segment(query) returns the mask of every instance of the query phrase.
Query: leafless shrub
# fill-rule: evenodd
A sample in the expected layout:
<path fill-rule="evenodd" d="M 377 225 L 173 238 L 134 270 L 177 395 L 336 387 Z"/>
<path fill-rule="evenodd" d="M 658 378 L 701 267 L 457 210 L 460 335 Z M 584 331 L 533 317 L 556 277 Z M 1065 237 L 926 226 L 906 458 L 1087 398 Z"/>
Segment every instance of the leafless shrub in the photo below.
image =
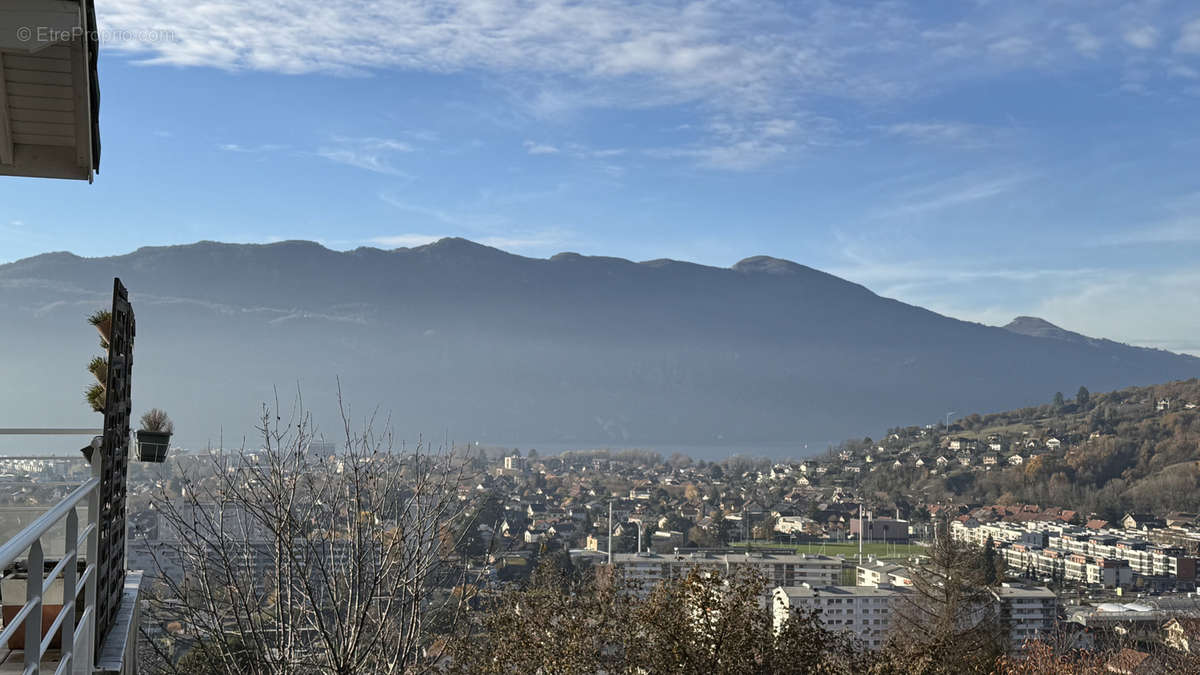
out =
<path fill-rule="evenodd" d="M 316 433 L 309 415 L 301 411 L 285 422 L 276 407 L 264 406 L 260 423 L 261 449 L 213 452 L 195 465 L 182 466 L 182 497 L 162 491 L 152 501 L 160 516 L 160 537 L 168 539 L 153 553 L 161 589 L 154 594 L 152 611 L 159 617 L 176 617 L 182 627 L 174 645 L 191 651 L 180 660 L 177 652 L 164 659 L 175 672 L 258 673 L 416 673 L 429 669 L 439 656 L 426 624 L 431 616 L 458 618 L 464 598 L 437 591 L 447 574 L 439 548 L 439 534 L 461 521 L 467 505 L 457 494 L 467 477 L 464 458 L 420 444 L 411 450 L 395 449 L 390 431 L 377 434 L 373 419 L 355 431 L 343 407 L 344 446 L 332 456 L 317 456 L 310 450 Z"/>

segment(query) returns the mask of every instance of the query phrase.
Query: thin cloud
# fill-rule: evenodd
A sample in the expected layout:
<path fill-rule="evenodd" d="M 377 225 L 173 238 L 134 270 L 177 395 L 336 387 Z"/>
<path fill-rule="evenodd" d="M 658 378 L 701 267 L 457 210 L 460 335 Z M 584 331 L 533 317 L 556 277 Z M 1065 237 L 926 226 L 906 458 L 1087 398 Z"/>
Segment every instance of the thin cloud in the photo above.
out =
<path fill-rule="evenodd" d="M 938 259 L 917 260 L 899 263 L 865 258 L 852 253 L 854 264 L 829 268 L 830 273 L 867 285 L 881 295 L 911 303 L 948 316 L 990 325 L 1002 325 L 1020 315 L 1039 316 L 1072 331 L 1140 346 L 1160 348 L 1200 356 L 1200 347 L 1194 336 L 1200 331 L 1200 296 L 1194 292 L 1200 284 L 1200 274 L 1192 270 L 1167 269 L 1153 272 L 1129 272 L 1117 269 L 1092 267 L 1007 267 L 976 261 L 966 264 Z M 978 299 L 970 304 L 963 304 L 963 287 L 970 285 L 986 287 L 992 300 Z M 1156 302 L 1145 302 L 1146 297 L 1154 297 Z"/>
<path fill-rule="evenodd" d="M 751 120 L 735 117 L 724 117 L 712 121 L 703 127 L 701 140 L 687 145 L 646 149 L 645 154 L 658 159 L 688 158 L 707 168 L 736 171 L 747 171 L 757 169 L 806 147 L 831 144 L 838 131 L 838 124 L 830 118 L 813 115 L 799 115 L 793 118 L 772 117 Z"/>
<path fill-rule="evenodd" d="M 945 181 L 911 192 L 897 204 L 881 211 L 879 215 L 892 216 L 902 215 L 907 216 L 918 215 L 962 206 L 984 200 L 991 199 L 1009 192 L 1030 179 L 1025 173 L 1007 176 Z"/>
<path fill-rule="evenodd" d="M 448 234 L 435 235 L 415 233 L 406 233 L 390 235 L 381 235 L 367 239 L 365 243 L 391 248 L 410 248 L 426 245 L 450 236 L 463 236 L 478 243 L 510 252 L 544 252 L 550 250 L 557 250 L 571 242 L 572 238 L 565 230 L 552 228 L 544 230 L 514 233 L 510 235 Z"/>
<path fill-rule="evenodd" d="M 244 145 L 231 143 L 227 143 L 217 146 L 223 151 L 239 153 L 252 154 L 270 153 L 282 151 L 288 149 L 288 145 L 274 144 Z"/>
<path fill-rule="evenodd" d="M 389 205 L 400 210 L 424 216 L 448 225 L 465 226 L 464 222 L 452 214 L 442 209 L 432 208 L 410 203 L 390 194 L 385 193 L 379 195 L 380 200 Z"/>
<path fill-rule="evenodd" d="M 1185 24 L 1181 31 L 1180 36 L 1173 46 L 1176 52 L 1187 54 L 1200 54 L 1200 17 Z"/>
<path fill-rule="evenodd" d="M 557 228 L 502 236 L 486 236 L 478 240 L 480 243 L 507 251 L 540 251 L 557 250 L 570 245 L 573 239 L 566 231 Z"/>
<path fill-rule="evenodd" d="M 898 123 L 882 127 L 885 134 L 892 137 L 896 137 L 923 144 L 948 146 L 974 149 L 990 146 L 989 132 L 975 125 L 963 123 L 935 121 L 931 122 L 910 122 Z"/>
<path fill-rule="evenodd" d="M 1156 218 L 1152 217 L 1134 226 L 1121 231 L 1108 233 L 1097 239 L 1093 244 L 1101 246 L 1158 245 L 1200 243 L 1200 218 L 1196 214 L 1200 208 L 1200 192 L 1185 192 L 1161 201 Z"/>
<path fill-rule="evenodd" d="M 1040 302 L 1034 310 L 1044 315 L 1058 317 L 1079 332 L 1150 347 L 1164 347 L 1200 355 L 1200 350 L 1195 349 L 1195 336 L 1200 330 L 1200 295 L 1194 291 L 1200 284 L 1200 273 L 1193 270 L 1166 269 L 1158 272 L 1123 272 L 1112 270 L 1101 276 L 1060 290 Z M 1147 335 L 1155 335 L 1151 341 Z"/>
<path fill-rule="evenodd" d="M 526 140 L 523 145 L 529 155 L 546 155 L 559 153 L 559 149 L 557 147 L 547 144 L 540 143 L 530 140 Z"/>
<path fill-rule="evenodd" d="M 448 226 L 459 232 L 491 234 L 498 231 L 505 231 L 513 229 L 513 224 L 509 218 L 484 205 L 480 205 L 473 209 L 462 209 L 452 210 L 430 207 L 412 202 L 387 192 L 378 195 L 381 201 L 399 210 L 426 218 Z"/>
<path fill-rule="evenodd" d="M 1105 246 L 1122 246 L 1144 244 L 1167 244 L 1200 243 L 1200 219 L 1192 218 L 1186 218 L 1163 224 L 1135 229 L 1107 235 L 1101 238 L 1098 243 Z"/>
<path fill-rule="evenodd" d="M 318 149 L 316 155 L 337 163 L 381 174 L 400 177 L 410 176 L 394 165 L 393 159 L 396 154 L 413 152 L 414 148 L 408 143 L 394 139 L 370 137 L 359 138 L 335 137 L 329 144 Z"/>
<path fill-rule="evenodd" d="M 1130 29 L 1124 33 L 1123 38 L 1126 44 L 1141 50 L 1151 49 L 1157 45 L 1159 36 L 1158 30 L 1151 26 L 1139 26 Z"/>
<path fill-rule="evenodd" d="M 1087 57 L 1092 58 L 1098 54 L 1103 46 L 1104 42 L 1092 32 L 1090 28 L 1084 24 L 1076 23 L 1067 27 L 1067 35 L 1070 42 L 1079 53 Z"/>
<path fill-rule="evenodd" d="M 382 246 L 390 248 L 410 248 L 425 245 L 440 240 L 447 235 L 436 235 L 409 233 L 404 234 L 386 235 L 374 237 L 367 240 L 370 244 Z"/>
<path fill-rule="evenodd" d="M 788 125 L 811 114 L 818 101 L 831 100 L 872 107 L 898 99 L 915 99 L 952 84 L 1031 70 L 1061 73 L 1095 66 L 1094 59 L 1104 43 L 1156 44 L 1183 24 L 1175 50 L 1200 53 L 1200 21 L 1180 7 L 1149 8 L 1133 22 L 1121 7 L 1094 6 L 1084 20 L 1052 3 L 969 3 L 962 11 L 943 14 L 919 11 L 908 3 L 701 2 L 682 5 L 666 1 L 599 0 L 581 3 L 529 0 L 380 2 L 283 0 L 267 3 L 207 0 L 202 9 L 172 0 L 108 0 L 99 7 L 101 28 L 138 34 L 150 26 L 177 38 L 166 42 L 119 42 L 110 47 L 145 63 L 289 73 L 367 74 L 390 70 L 478 77 L 507 94 L 510 106 L 536 118 L 571 116 L 573 111 L 592 108 L 642 109 L 694 105 L 700 128 L 720 120 L 744 130 L 735 138 L 710 130 L 688 144 L 657 149 L 656 156 L 688 159 L 711 167 L 743 170 L 788 157 L 813 142 L 806 133 L 793 133 Z M 332 160 L 382 173 L 398 173 L 393 161 L 355 149 L 333 147 L 323 154 Z M 1114 87 L 1122 82 L 1121 63 L 1109 68 Z M 1153 75 L 1168 78 L 1165 66 Z"/>

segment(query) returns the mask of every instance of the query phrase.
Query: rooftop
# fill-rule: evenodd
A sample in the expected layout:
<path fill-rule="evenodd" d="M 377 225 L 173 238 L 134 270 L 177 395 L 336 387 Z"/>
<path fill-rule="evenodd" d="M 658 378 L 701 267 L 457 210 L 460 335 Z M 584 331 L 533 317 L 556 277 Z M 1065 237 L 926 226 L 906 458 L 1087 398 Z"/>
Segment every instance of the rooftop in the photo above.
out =
<path fill-rule="evenodd" d="M 1046 587 L 1022 584 L 1003 583 L 999 588 L 995 589 L 998 596 L 1004 598 L 1030 598 L 1051 599 L 1056 598 L 1055 593 Z"/>
<path fill-rule="evenodd" d="M 741 564 L 746 563 L 760 563 L 771 562 L 783 564 L 791 564 L 816 561 L 822 561 L 841 564 L 843 558 L 817 554 L 795 553 L 769 553 L 763 552 L 739 553 L 716 551 L 688 551 L 682 550 L 677 553 L 668 553 L 662 554 L 650 552 L 636 553 L 613 553 L 614 563 L 629 563 L 638 561 L 668 563 L 673 562 L 703 562 Z"/>
<path fill-rule="evenodd" d="M 828 586 L 816 587 L 806 584 L 796 586 L 779 586 L 774 591 L 784 593 L 790 597 L 884 597 L 907 592 L 907 590 L 888 586 Z"/>

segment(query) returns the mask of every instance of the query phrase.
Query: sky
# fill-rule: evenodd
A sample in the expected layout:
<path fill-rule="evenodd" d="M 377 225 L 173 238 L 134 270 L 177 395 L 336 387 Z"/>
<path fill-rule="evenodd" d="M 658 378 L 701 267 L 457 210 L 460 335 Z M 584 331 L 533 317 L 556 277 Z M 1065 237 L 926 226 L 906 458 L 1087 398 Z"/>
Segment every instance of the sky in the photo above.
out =
<path fill-rule="evenodd" d="M 391 1 L 99 0 L 102 162 L 95 184 L 22 179 L 0 181 L 0 263 L 58 249 L 92 257 L 205 239 L 236 242 L 312 239 L 334 249 L 412 246 L 455 235 L 533 257 L 568 251 L 641 260 L 666 257 L 722 266 L 759 253 L 790 259 L 866 285 L 878 293 L 968 320 L 1000 325 L 1021 314 L 1040 316 L 1074 331 L 1200 355 L 1200 5 L 1193 2 L 1066 0 L 944 2 L 666 2 L 494 0 Z"/>

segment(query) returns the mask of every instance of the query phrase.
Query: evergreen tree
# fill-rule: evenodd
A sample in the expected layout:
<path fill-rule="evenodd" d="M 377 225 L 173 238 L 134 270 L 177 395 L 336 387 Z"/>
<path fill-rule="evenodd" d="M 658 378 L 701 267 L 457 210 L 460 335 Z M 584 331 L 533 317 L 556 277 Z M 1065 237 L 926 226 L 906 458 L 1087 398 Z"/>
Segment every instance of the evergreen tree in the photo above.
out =
<path fill-rule="evenodd" d="M 982 570 L 986 586 L 994 586 L 999 582 L 999 578 L 997 574 L 997 554 L 993 538 L 989 535 L 985 544 L 982 557 Z"/>
<path fill-rule="evenodd" d="M 1080 386 L 1076 398 L 1077 404 L 1081 410 L 1085 410 L 1089 406 L 1090 400 L 1090 391 L 1084 386 Z"/>
<path fill-rule="evenodd" d="M 943 523 L 939 523 L 936 543 L 925 560 L 912 568 L 913 580 L 911 590 L 902 597 L 895 608 L 893 626 L 897 636 L 893 643 L 902 661 L 922 664 L 919 672 L 943 674 L 989 673 L 1006 648 L 991 590 L 987 586 L 979 549 L 950 538 Z"/>

